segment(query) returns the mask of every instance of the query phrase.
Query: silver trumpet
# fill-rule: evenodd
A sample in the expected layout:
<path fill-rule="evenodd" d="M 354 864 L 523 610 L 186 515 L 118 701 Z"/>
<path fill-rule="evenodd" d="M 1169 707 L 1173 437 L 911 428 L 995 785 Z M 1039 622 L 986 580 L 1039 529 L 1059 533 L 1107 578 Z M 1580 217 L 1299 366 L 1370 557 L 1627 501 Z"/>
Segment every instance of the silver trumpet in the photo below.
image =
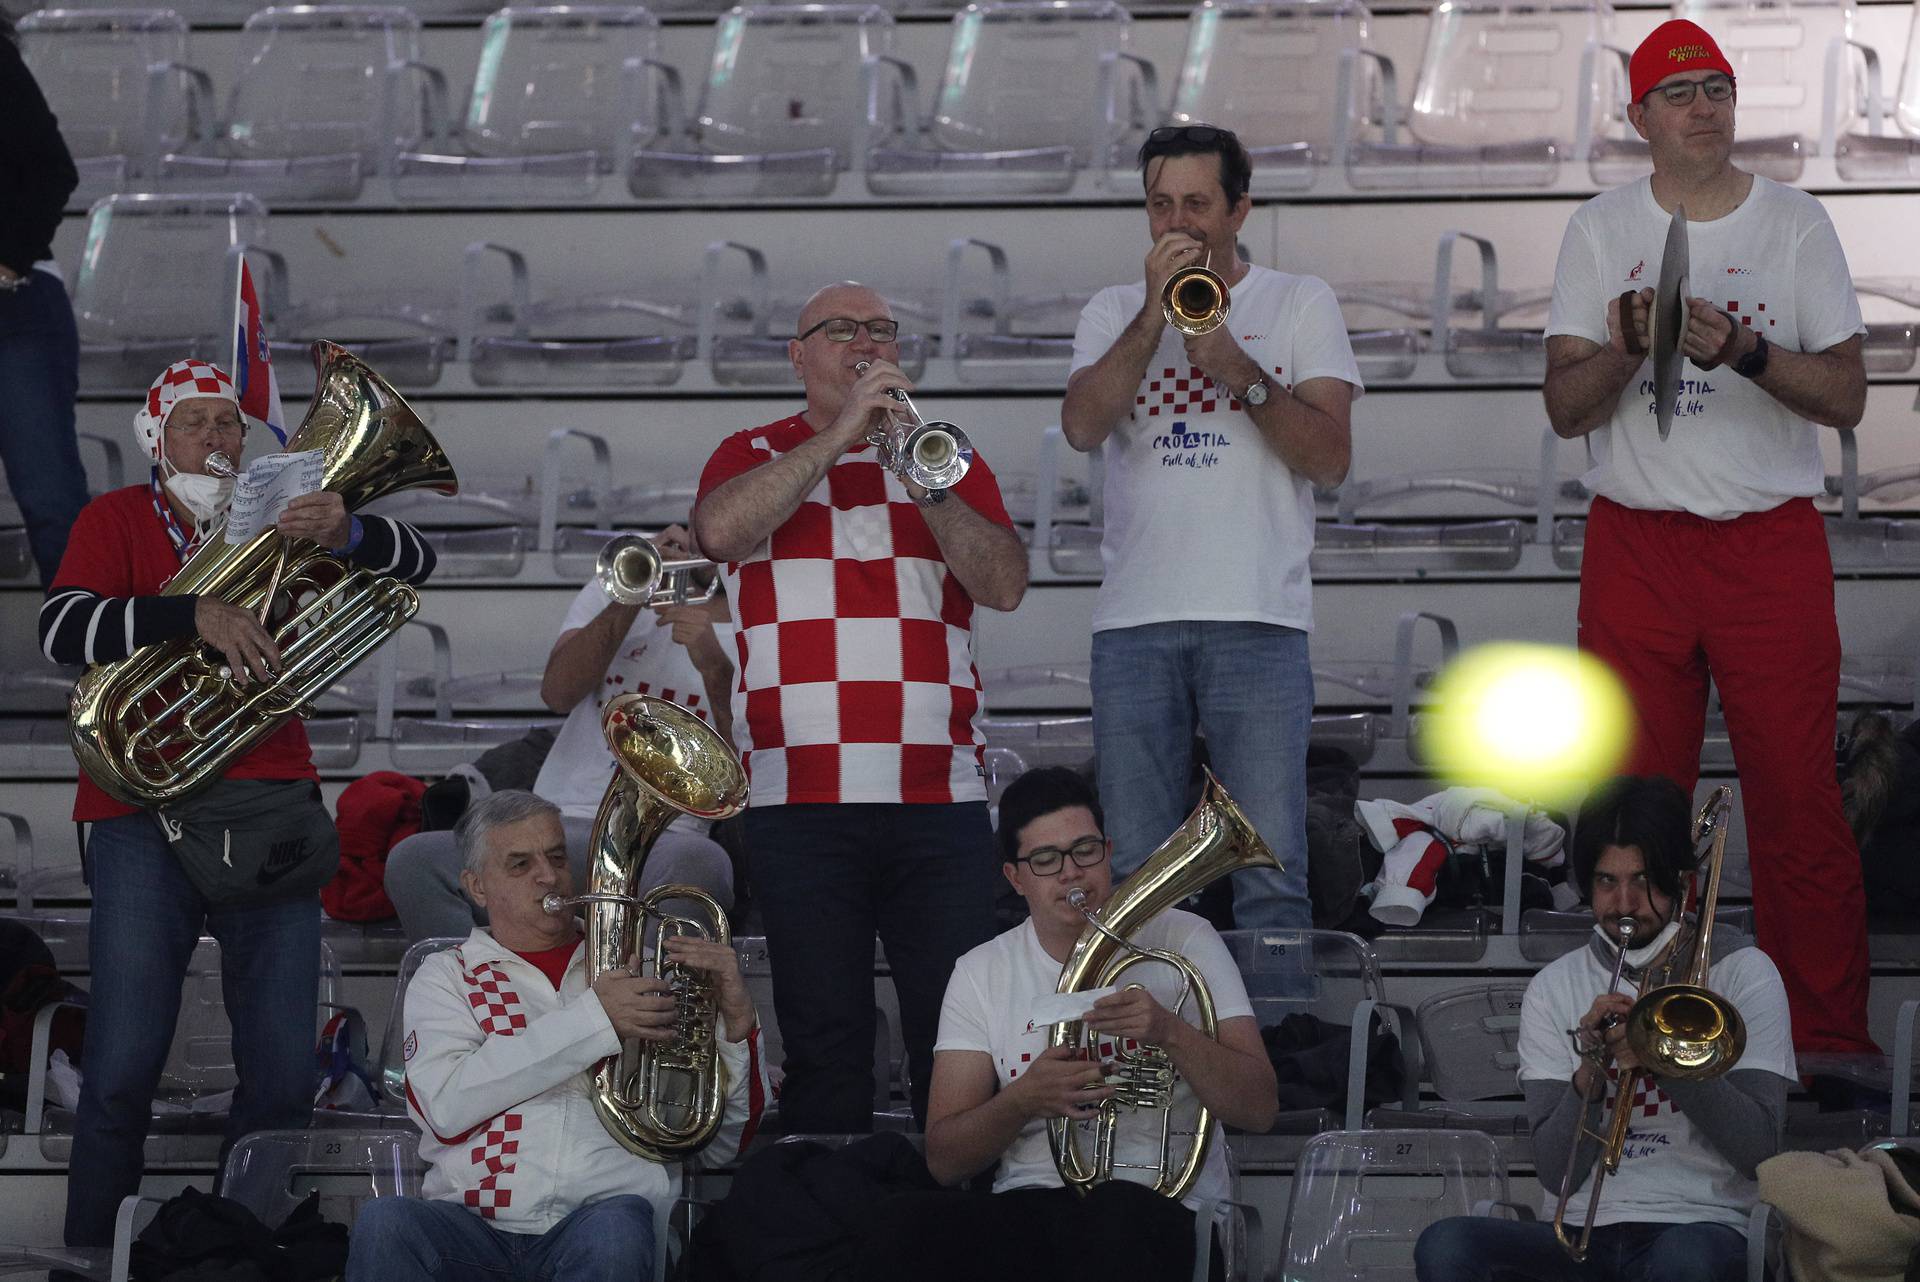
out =
<path fill-rule="evenodd" d="M 888 394 L 902 407 L 889 413 L 886 424 L 869 429 L 868 440 L 876 447 L 882 464 L 905 481 L 910 481 L 930 491 L 947 490 L 958 483 L 970 468 L 974 451 L 966 434 L 953 422 L 923 420 L 904 389 L 888 389 Z M 872 362 L 862 361 L 854 366 L 856 374 L 865 372 Z"/>
<path fill-rule="evenodd" d="M 718 581 L 717 574 L 707 577 L 703 585 L 695 580 L 696 573 L 715 570 L 713 562 L 697 558 L 666 561 L 653 541 L 636 534 L 624 534 L 611 539 L 601 550 L 596 560 L 596 579 L 608 597 L 615 603 L 653 607 L 708 603 L 714 596 Z"/>

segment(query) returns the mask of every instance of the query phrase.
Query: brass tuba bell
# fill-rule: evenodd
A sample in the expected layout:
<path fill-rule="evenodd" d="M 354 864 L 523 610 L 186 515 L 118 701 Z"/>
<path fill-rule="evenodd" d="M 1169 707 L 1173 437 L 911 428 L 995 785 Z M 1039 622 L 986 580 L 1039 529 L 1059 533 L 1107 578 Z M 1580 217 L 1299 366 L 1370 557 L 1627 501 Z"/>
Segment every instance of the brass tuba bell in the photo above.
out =
<path fill-rule="evenodd" d="M 1098 915 L 1078 904 L 1089 920 L 1062 970 L 1055 991 L 1063 994 L 1110 986 L 1131 967 L 1151 961 L 1174 967 L 1183 979 L 1175 1015 L 1190 994 L 1194 997 L 1201 1031 L 1210 1038 L 1218 1038 L 1212 993 L 1198 969 L 1183 955 L 1166 950 L 1139 948 L 1129 940 L 1144 924 L 1225 874 L 1252 868 L 1281 868 L 1277 859 L 1210 770 L 1202 799 L 1185 822 L 1118 888 Z M 1056 1167 L 1066 1185 L 1084 1194 L 1120 1167 L 1115 1139 L 1120 1110 L 1159 1112 L 1160 1148 L 1152 1190 L 1178 1200 L 1188 1192 L 1200 1174 L 1212 1142 L 1213 1122 L 1210 1110 L 1200 1107 L 1192 1141 L 1183 1157 L 1173 1153 L 1172 1096 L 1175 1076 L 1169 1056 L 1160 1048 L 1151 1046 L 1116 1054 L 1115 1071 L 1121 1079 L 1114 1097 L 1102 1103 L 1094 1120 L 1094 1154 L 1082 1155 L 1076 1120 L 1056 1117 L 1048 1121 L 1049 1142 Z M 1083 1049 L 1086 1029 L 1078 1020 L 1053 1025 L 1048 1046 Z"/>
<path fill-rule="evenodd" d="M 90 667 L 70 694 L 69 740 L 83 769 L 103 790 L 125 804 L 150 808 L 183 800 L 216 781 L 228 767 L 381 645 L 418 610 L 413 587 L 346 562 L 307 540 L 287 538 L 271 527 L 239 547 L 211 537 L 190 557 L 160 595 L 210 595 L 253 612 L 273 635 L 283 662 L 272 680 L 244 686 L 230 680 L 196 636 L 147 646 L 122 660 Z M 458 481 L 444 451 L 411 408 L 372 368 L 342 347 L 320 340 L 311 349 L 318 377 L 313 402 L 286 451 L 323 451 L 321 489 L 341 494 L 349 513 L 403 489 L 424 488 L 455 494 Z"/>
<path fill-rule="evenodd" d="M 624 971 L 637 954 L 643 971 L 668 982 L 675 1002 L 675 1036 L 665 1043 L 637 1041 L 596 1065 L 592 1093 L 595 1112 L 610 1135 L 628 1151 L 658 1163 L 676 1162 L 707 1146 L 721 1126 L 728 1085 L 714 1040 L 715 999 L 708 977 L 667 961 L 664 944 L 677 934 L 730 943 L 728 917 L 719 904 L 696 886 L 663 884 L 643 896 L 635 895 L 650 846 L 681 813 L 709 820 L 728 818 L 745 806 L 748 790 L 744 768 L 719 734 L 692 713 L 667 699 L 626 693 L 605 705 L 602 725 L 617 766 L 591 827 L 589 892 L 575 897 L 547 896 L 542 905 L 549 914 L 585 907 L 588 983 L 611 971 Z M 671 911 L 673 901 L 690 902 L 706 919 Z"/>

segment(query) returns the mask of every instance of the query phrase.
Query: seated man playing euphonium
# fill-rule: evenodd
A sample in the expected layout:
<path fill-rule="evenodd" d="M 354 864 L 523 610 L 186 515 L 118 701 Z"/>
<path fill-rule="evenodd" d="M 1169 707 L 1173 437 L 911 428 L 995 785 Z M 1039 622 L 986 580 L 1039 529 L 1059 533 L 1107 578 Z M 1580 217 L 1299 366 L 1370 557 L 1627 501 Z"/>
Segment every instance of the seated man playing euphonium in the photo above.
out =
<path fill-rule="evenodd" d="M 1074 1009 L 1097 1038 L 1097 1061 L 1049 1045 L 1050 1026 L 1064 1014 L 1046 1009 L 1065 962 L 1088 922 L 1069 895 L 1084 890 L 1089 911 L 1105 907 L 1114 891 L 1099 802 L 1091 787 L 1070 769 L 1031 770 L 1010 784 L 1000 801 L 998 839 L 1006 878 L 1029 905 L 1030 920 L 961 956 L 947 988 L 935 1050 L 926 1142 L 927 1166 L 940 1183 L 954 1186 L 999 1164 L 991 1193 L 915 1193 L 883 1202 L 863 1246 L 858 1278 L 978 1279 L 1178 1278 L 1193 1270 L 1194 1206 L 1232 1196 L 1221 1123 L 1263 1132 L 1277 1113 L 1277 1086 L 1237 967 L 1219 936 L 1203 918 L 1177 909 L 1163 911 L 1134 934 L 1132 944 L 1183 954 L 1210 987 L 1218 1023 L 1217 1042 L 1199 1031 L 1191 997 L 1176 1015 L 1181 975 L 1162 963 L 1128 970 L 1122 988 Z M 1151 1191 L 1160 1143 L 1160 1111 L 1119 1109 L 1114 1176 L 1083 1195 L 1065 1187 L 1050 1150 L 1048 1120 L 1072 1119 L 1084 1154 L 1092 1152 L 1090 1121 L 1115 1091 L 1109 1072 L 1114 1056 L 1146 1046 L 1164 1049 L 1176 1074 L 1172 1103 L 1174 1161 L 1184 1158 L 1200 1104 L 1216 1118 L 1209 1154 L 1184 1204 Z"/>
<path fill-rule="evenodd" d="M 1679 956 L 1672 982 L 1683 982 L 1693 936 L 1682 920 L 1687 880 L 1696 868 L 1689 799 L 1676 783 L 1662 777 L 1625 777 L 1602 786 L 1582 805 L 1572 850 L 1572 870 L 1597 919 L 1588 945 L 1547 965 L 1533 978 L 1523 998 L 1519 1076 L 1531 1122 L 1533 1155 L 1546 1196 L 1541 1222 L 1455 1216 L 1429 1226 L 1416 1246 L 1420 1282 L 1487 1282 L 1494 1278 L 1558 1282 L 1730 1282 L 1745 1276 L 1745 1227 L 1757 1194 L 1755 1168 L 1780 1148 L 1788 1086 L 1796 1074 L 1785 991 L 1773 961 L 1759 949 L 1716 932 L 1707 987 L 1738 1009 L 1746 1028 L 1746 1047 L 1728 1072 L 1712 1080 L 1680 1080 L 1640 1061 L 1628 1040 L 1625 1019 L 1644 976 Z M 1565 1230 L 1577 1240 L 1587 1219 L 1600 1145 L 1580 1128 L 1606 1134 L 1621 1077 L 1636 1068 L 1651 1075 L 1637 1077 L 1619 1170 L 1603 1180 L 1585 1260 L 1577 1263 L 1555 1238 L 1552 1220 L 1570 1161 Z M 1610 988 L 1627 920 L 1633 924 L 1619 992 Z"/>

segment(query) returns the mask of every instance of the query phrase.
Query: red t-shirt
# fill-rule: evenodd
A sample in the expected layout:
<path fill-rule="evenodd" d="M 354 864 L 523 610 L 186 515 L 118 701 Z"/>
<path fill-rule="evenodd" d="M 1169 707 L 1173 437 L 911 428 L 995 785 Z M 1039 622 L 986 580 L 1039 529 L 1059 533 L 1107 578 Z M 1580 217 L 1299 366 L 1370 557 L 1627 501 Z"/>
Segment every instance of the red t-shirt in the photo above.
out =
<path fill-rule="evenodd" d="M 91 501 L 77 517 L 51 590 L 79 587 L 106 597 L 156 596 L 178 571 L 181 564 L 165 526 L 154 508 L 151 487 L 141 484 L 114 490 Z M 293 717 L 228 768 L 226 778 L 280 780 L 317 779 L 303 722 Z M 73 817 L 77 822 L 94 822 L 137 812 L 109 795 L 80 771 Z"/>
<path fill-rule="evenodd" d="M 584 941 L 582 937 L 549 949 L 529 952 L 513 950 L 518 956 L 532 964 L 546 976 L 556 992 L 560 989 L 563 978 L 575 953 Z"/>
<path fill-rule="evenodd" d="M 750 778 L 752 803 L 946 803 L 984 800 L 981 684 L 971 651 L 972 600 L 950 570 L 923 515 L 869 445 L 844 455 L 788 519 L 745 559 L 722 567 L 734 617 L 738 679 L 733 700 L 735 736 Z M 727 437 L 705 466 L 698 501 L 729 480 L 790 451 L 815 434 L 802 415 L 797 416 Z M 1013 529 L 992 472 L 980 455 L 951 494 L 994 523 Z"/>

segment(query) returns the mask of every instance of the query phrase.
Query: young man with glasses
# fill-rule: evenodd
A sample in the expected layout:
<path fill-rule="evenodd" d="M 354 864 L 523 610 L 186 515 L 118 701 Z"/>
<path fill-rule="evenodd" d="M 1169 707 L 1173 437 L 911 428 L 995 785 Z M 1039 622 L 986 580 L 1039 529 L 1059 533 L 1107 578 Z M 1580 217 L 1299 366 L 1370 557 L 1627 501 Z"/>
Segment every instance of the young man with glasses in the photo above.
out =
<path fill-rule="evenodd" d="M 1154 130 L 1140 151 L 1150 237 L 1142 281 L 1101 290 L 1082 312 L 1060 424 L 1078 451 L 1102 450 L 1106 465 L 1105 573 L 1093 619 L 1092 698 L 1099 787 L 1112 824 L 1117 872 L 1133 870 L 1185 816 L 1192 736 L 1204 730 L 1213 766 L 1285 868 L 1236 873 L 1234 919 L 1240 927 L 1310 927 L 1305 836 L 1305 761 L 1314 698 L 1307 643 L 1313 616 L 1308 562 L 1314 539 L 1313 487 L 1339 485 L 1350 465 L 1350 405 L 1363 388 L 1337 301 L 1322 280 L 1251 265 L 1239 255 L 1237 237 L 1251 211 L 1249 154 L 1230 130 L 1195 125 Z M 1204 265 L 1221 277 L 1232 295 L 1228 322 L 1190 338 L 1166 322 L 1161 297 L 1171 276 Z"/>
<path fill-rule="evenodd" d="M 775 1007 L 786 1053 L 782 1116 L 794 1131 L 851 1132 L 870 1130 L 874 1097 L 873 941 L 876 931 L 885 946 L 899 998 L 916 1114 L 923 1117 L 939 1003 L 953 960 L 992 933 L 994 885 L 984 784 L 981 688 L 970 648 L 974 605 L 1011 611 L 1025 592 L 1027 563 L 990 469 L 981 457 L 951 490 L 930 492 L 884 469 L 866 435 L 900 404 L 886 393 L 913 387 L 898 366 L 897 327 L 884 298 L 857 284 L 821 289 L 803 308 L 788 354 L 807 398 L 802 413 L 728 437 L 706 464 L 693 525 L 701 553 L 721 563 L 735 627 L 734 735 L 752 784 L 745 824 L 754 894 L 763 909 L 775 980 Z"/>
<path fill-rule="evenodd" d="M 856 1278 L 1028 1279 L 1183 1278 L 1192 1273 L 1195 1206 L 1233 1196 L 1224 1145 L 1219 1133 L 1185 1205 L 1151 1192 L 1160 1146 L 1160 1112 L 1118 1111 L 1115 1178 L 1096 1185 L 1088 1197 L 1065 1188 L 1052 1160 L 1047 1122 L 1062 1117 L 1078 1123 L 1082 1152 L 1092 1153 L 1093 1120 L 1115 1092 L 1109 1068 L 1116 1054 L 1150 1044 L 1166 1051 L 1177 1075 L 1173 1096 L 1174 1157 L 1182 1156 L 1199 1105 L 1212 1109 L 1216 1122 L 1260 1133 L 1277 1113 L 1277 1085 L 1237 968 L 1220 937 L 1204 919 L 1175 908 L 1135 932 L 1133 944 L 1181 953 L 1201 972 L 1215 1001 L 1218 1041 L 1200 1033 L 1191 996 L 1176 1014 L 1182 979 L 1170 966 L 1146 964 L 1129 971 L 1123 989 L 1087 1001 L 1079 1012 L 1098 1037 L 1096 1062 L 1048 1046 L 1058 974 L 1087 923 L 1068 896 L 1079 889 L 1097 912 L 1114 891 L 1099 802 L 1090 786 L 1070 769 L 1031 770 L 1010 784 L 1000 801 L 998 838 L 1004 876 L 1028 904 L 1030 920 L 961 957 L 947 987 L 935 1057 L 926 1153 L 928 1168 L 940 1183 L 953 1186 L 997 1167 L 990 1194 L 911 1194 L 879 1205 Z"/>
<path fill-rule="evenodd" d="M 1830 559 L 1823 521 L 1810 500 L 1825 491 L 1817 425 L 1851 430 L 1864 414 L 1863 322 L 1839 238 L 1816 198 L 1733 166 L 1737 88 L 1733 68 L 1706 30 L 1677 19 L 1660 25 L 1631 55 L 1629 120 L 1650 145 L 1653 175 L 1592 199 L 1575 212 L 1561 246 L 1547 336 L 1546 411 L 1560 437 L 1587 439 L 1593 464 L 1583 480 L 1596 495 L 1586 532 L 1579 612 L 1580 645 L 1610 664 L 1629 686 L 1640 720 L 1629 770 L 1696 784 L 1709 680 L 1718 688 L 1740 770 L 1759 942 L 1779 964 L 1792 1005 L 1795 1046 L 1802 1051 L 1873 1051 L 1866 1018 L 1869 969 L 1861 864 L 1843 810 L 1833 763 L 1840 654 Z M 1669 440 L 1659 439 L 1650 358 L 1627 347 L 1625 325 L 1645 335 L 1671 216 L 1678 207 L 1686 215 L 1690 270 L 1682 351 L 1686 360 Z"/>

